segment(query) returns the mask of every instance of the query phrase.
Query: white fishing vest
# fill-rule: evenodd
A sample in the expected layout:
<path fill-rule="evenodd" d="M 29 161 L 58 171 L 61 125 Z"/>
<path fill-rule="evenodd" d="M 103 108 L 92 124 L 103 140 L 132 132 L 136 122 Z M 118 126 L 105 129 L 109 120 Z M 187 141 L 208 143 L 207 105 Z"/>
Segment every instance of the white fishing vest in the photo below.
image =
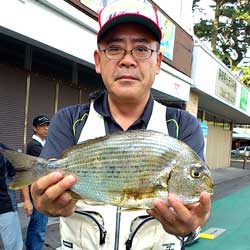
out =
<path fill-rule="evenodd" d="M 87 204 L 83 201 L 78 201 L 76 207 L 76 211 L 71 217 L 61 217 L 60 222 L 60 228 L 62 249 L 67 250 L 71 249 L 78 250 L 145 250 L 181 250 L 181 242 L 173 235 L 166 233 L 159 222 L 148 215 L 145 210 L 138 210 L 134 211 L 126 210 L 121 211 L 115 206 L 99 204 Z M 87 120 L 81 132 L 78 143 L 90 139 L 96 138 L 101 136 L 105 136 L 105 129 L 104 120 L 102 116 L 96 112 L 92 103 Z M 152 114 L 148 124 L 147 129 L 161 132 L 168 134 L 166 122 L 166 106 L 154 101 Z"/>

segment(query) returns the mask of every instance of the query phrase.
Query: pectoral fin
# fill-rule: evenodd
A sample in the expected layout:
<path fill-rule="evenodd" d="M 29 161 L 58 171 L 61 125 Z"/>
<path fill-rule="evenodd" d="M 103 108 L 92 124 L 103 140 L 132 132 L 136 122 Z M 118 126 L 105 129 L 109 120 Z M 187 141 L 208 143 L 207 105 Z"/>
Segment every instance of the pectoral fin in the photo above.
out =
<path fill-rule="evenodd" d="M 75 192 L 71 190 L 66 191 L 69 193 L 73 200 L 79 201 L 77 200 L 82 200 L 85 198 L 83 197 L 78 193 Z"/>

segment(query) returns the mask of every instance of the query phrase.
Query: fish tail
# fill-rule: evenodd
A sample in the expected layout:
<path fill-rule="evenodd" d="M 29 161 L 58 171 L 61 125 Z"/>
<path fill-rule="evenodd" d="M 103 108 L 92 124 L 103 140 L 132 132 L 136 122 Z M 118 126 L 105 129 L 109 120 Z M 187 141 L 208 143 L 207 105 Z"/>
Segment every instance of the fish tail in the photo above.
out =
<path fill-rule="evenodd" d="M 1 152 L 6 159 L 13 165 L 15 171 L 15 175 L 12 182 L 10 183 L 9 188 L 15 190 L 21 189 L 22 188 L 31 184 L 38 179 L 38 178 L 39 177 L 34 175 L 34 168 L 40 163 L 47 163 L 47 160 L 41 159 L 43 158 L 36 157 L 10 150 L 2 150 Z"/>

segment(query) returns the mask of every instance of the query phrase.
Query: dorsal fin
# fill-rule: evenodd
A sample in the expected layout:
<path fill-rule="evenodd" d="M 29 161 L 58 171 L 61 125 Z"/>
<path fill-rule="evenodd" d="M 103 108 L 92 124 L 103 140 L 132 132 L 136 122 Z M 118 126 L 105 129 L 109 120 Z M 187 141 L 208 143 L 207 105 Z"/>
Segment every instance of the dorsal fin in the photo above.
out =
<path fill-rule="evenodd" d="M 74 152 L 74 149 L 83 149 L 88 146 L 93 144 L 107 140 L 110 136 L 108 134 L 107 136 L 97 137 L 99 138 L 90 139 L 88 140 L 75 145 L 68 148 L 62 152 L 62 157 L 60 158 L 65 158 L 70 155 L 73 150 Z"/>

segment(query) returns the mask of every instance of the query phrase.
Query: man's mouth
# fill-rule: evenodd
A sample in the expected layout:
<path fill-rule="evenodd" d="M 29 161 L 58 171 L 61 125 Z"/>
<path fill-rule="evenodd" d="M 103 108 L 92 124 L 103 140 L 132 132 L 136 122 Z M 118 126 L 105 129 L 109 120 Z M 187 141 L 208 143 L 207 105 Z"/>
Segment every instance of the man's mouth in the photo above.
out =
<path fill-rule="evenodd" d="M 117 79 L 118 80 L 137 80 L 137 78 L 131 75 L 120 75 L 122 76 L 118 76 Z"/>

